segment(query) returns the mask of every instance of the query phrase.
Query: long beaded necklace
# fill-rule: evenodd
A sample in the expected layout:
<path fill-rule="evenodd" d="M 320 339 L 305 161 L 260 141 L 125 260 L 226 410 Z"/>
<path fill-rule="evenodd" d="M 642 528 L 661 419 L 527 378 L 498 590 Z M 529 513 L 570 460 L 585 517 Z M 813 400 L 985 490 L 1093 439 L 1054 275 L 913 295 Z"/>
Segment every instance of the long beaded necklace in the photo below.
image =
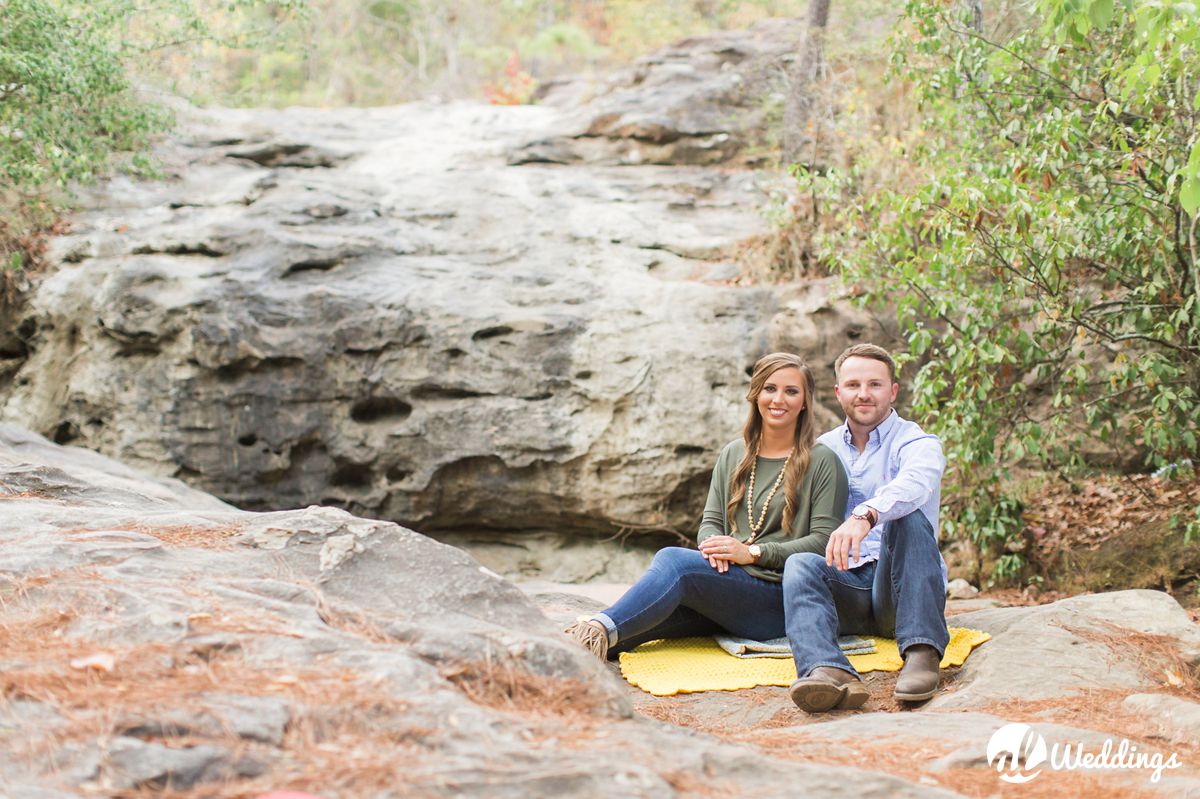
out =
<path fill-rule="evenodd" d="M 757 524 L 753 518 L 753 503 L 756 468 L 758 457 L 757 452 L 752 463 L 748 484 L 747 499 L 747 520 L 750 525 L 751 536 L 744 543 L 748 544 L 753 543 L 763 528 L 768 508 L 774 496 L 782 482 L 792 453 L 787 456 L 760 512 Z"/>

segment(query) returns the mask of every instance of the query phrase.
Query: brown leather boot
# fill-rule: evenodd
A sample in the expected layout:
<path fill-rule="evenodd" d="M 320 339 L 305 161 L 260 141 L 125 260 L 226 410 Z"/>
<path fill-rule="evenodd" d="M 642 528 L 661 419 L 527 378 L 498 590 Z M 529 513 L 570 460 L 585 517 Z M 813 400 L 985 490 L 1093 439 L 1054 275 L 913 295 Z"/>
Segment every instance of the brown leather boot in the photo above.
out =
<path fill-rule="evenodd" d="M 927 700 L 935 694 L 939 685 L 940 675 L 940 656 L 934 647 L 924 644 L 914 644 L 905 651 L 905 662 L 895 685 L 894 696 L 897 700 L 913 702 Z"/>
<path fill-rule="evenodd" d="M 835 709 L 857 709 L 862 707 L 869 696 L 868 690 L 856 676 L 840 668 L 826 667 L 815 667 L 809 675 L 794 682 L 789 690 L 792 699 L 799 708 L 810 713 L 824 712 Z"/>

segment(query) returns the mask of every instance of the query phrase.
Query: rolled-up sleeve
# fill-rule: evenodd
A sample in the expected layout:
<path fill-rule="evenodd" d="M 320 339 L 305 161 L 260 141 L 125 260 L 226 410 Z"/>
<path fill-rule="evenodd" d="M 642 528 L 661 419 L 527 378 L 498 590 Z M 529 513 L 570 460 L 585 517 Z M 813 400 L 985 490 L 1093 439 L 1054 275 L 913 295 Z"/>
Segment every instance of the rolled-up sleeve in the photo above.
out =
<path fill-rule="evenodd" d="M 898 462 L 898 468 L 893 479 L 881 486 L 874 495 L 864 500 L 864 504 L 874 509 L 878 514 L 878 525 L 906 516 L 924 506 L 938 492 L 946 463 L 940 440 L 934 435 L 927 434 L 904 443 L 895 455 Z"/>

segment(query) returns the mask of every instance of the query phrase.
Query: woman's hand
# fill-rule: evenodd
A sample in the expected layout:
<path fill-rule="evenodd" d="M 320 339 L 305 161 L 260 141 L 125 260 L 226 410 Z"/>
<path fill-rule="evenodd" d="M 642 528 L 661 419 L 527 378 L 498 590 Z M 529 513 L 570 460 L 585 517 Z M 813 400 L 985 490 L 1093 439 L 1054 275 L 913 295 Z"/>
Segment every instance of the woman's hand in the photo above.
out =
<path fill-rule="evenodd" d="M 748 546 L 735 538 L 730 536 L 712 536 L 699 543 L 699 548 L 701 552 L 712 566 L 720 573 L 727 572 L 731 563 L 745 565 L 753 563 L 755 559 L 749 551 Z"/>

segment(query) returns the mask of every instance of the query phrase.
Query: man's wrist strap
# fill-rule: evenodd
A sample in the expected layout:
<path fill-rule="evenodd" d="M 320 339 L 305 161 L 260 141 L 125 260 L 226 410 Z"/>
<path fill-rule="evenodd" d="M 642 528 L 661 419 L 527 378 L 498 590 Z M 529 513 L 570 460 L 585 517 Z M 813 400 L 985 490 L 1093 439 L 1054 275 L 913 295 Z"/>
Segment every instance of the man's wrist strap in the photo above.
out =
<path fill-rule="evenodd" d="M 863 513 L 851 513 L 852 518 L 861 519 L 867 521 L 872 528 L 878 523 L 878 513 L 873 508 L 867 507 Z"/>

